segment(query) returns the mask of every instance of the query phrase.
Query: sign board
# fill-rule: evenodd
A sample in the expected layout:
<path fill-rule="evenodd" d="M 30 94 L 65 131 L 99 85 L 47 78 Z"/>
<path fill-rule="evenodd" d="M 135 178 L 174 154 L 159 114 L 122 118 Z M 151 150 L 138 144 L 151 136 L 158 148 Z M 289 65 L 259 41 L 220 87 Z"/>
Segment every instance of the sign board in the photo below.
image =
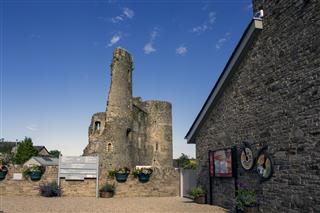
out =
<path fill-rule="evenodd" d="M 13 180 L 22 180 L 23 178 L 23 177 L 22 173 L 13 173 Z"/>
<path fill-rule="evenodd" d="M 213 155 L 213 163 L 214 169 L 213 174 L 216 177 L 231 177 L 233 176 L 232 163 L 232 150 L 231 148 L 227 148 L 227 149 L 218 150 L 211 152 L 211 155 Z M 210 159 L 212 158 L 211 156 Z"/>
<path fill-rule="evenodd" d="M 59 164 L 58 183 L 60 186 L 60 178 L 64 178 L 67 180 L 83 180 L 83 182 L 85 178 L 93 178 L 97 180 L 96 187 L 96 192 L 98 197 L 98 189 L 99 167 L 99 157 L 97 156 L 60 156 L 59 160 Z"/>

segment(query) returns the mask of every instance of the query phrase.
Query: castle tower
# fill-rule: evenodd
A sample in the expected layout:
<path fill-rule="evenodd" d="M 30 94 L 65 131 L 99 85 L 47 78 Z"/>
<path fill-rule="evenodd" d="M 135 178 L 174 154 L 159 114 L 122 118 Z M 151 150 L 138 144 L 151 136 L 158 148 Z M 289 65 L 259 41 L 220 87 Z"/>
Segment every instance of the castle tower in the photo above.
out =
<path fill-rule="evenodd" d="M 150 163 L 148 164 L 157 167 L 172 167 L 173 150 L 172 143 L 172 108 L 171 103 L 164 101 L 156 101 L 144 101 L 144 107 L 148 113 L 147 126 L 147 138 L 146 142 L 147 146 L 153 148 L 149 156 L 150 159 L 145 160 Z"/>
<path fill-rule="evenodd" d="M 114 50 L 111 66 L 111 81 L 106 110 L 106 116 L 105 140 L 105 145 L 103 155 L 103 163 L 106 167 L 111 168 L 127 166 L 131 166 L 131 162 L 128 148 L 131 140 L 132 122 L 132 70 L 133 64 L 131 56 L 125 49 L 118 48 Z"/>
<path fill-rule="evenodd" d="M 158 167 L 172 167 L 172 120 L 171 103 L 163 101 L 145 101 L 144 103 L 140 97 L 132 98 L 132 81 L 133 61 L 131 55 L 125 50 L 121 48 L 116 48 L 113 54 L 111 66 L 111 80 L 107 104 L 105 112 L 96 113 L 92 116 L 91 123 L 89 127 L 89 143 L 84 151 L 84 155 L 100 155 L 101 178 L 106 176 L 109 170 L 121 167 L 127 167 L 132 168 L 137 165 L 150 165 Z"/>

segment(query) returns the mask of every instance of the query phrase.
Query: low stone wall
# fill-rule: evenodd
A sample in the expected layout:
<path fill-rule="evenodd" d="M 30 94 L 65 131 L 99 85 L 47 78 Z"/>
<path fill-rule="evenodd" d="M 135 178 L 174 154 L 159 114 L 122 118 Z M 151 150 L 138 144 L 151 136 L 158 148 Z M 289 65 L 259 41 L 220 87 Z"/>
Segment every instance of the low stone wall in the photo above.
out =
<path fill-rule="evenodd" d="M 84 181 L 78 180 L 70 180 L 60 179 L 60 184 L 62 191 L 62 196 L 84 197 L 95 197 L 96 195 L 96 179 L 85 179 Z"/>
<path fill-rule="evenodd" d="M 49 183 L 57 180 L 58 168 L 55 166 L 50 166 L 46 167 L 45 173 L 43 175 L 40 181 L 32 181 L 28 178 L 22 178 L 22 180 L 13 180 L 13 173 L 22 173 L 23 169 L 21 166 L 10 166 L 9 169 L 8 174 L 7 174 L 5 179 L 1 181 L 0 182 L 0 195 L 27 195 L 32 196 L 39 195 L 39 186 L 42 184 Z"/>
<path fill-rule="evenodd" d="M 172 168 L 165 168 L 161 169 L 155 168 L 149 182 L 145 183 L 140 183 L 137 178 L 135 178 L 131 175 L 129 175 L 128 180 L 124 183 L 118 183 L 115 179 L 105 178 L 105 182 L 100 176 L 100 188 L 106 182 L 115 184 L 116 190 L 115 197 L 148 197 L 153 196 L 157 197 L 174 196 L 179 196 L 179 171 Z M 45 167 L 47 168 L 40 181 L 32 181 L 28 178 L 24 178 L 21 180 L 13 180 L 13 173 L 22 173 L 23 168 L 20 166 L 11 166 L 5 179 L 0 182 L 0 195 L 10 195 L 33 196 L 39 196 L 39 186 L 42 184 L 49 183 L 57 180 L 58 174 L 58 168 L 54 166 Z M 91 197 L 96 197 L 96 179 L 86 179 L 83 181 L 79 181 L 60 179 L 60 184 L 62 191 L 62 196 Z"/>
<path fill-rule="evenodd" d="M 114 183 L 116 188 L 115 191 L 115 197 L 149 197 L 151 196 L 156 197 L 179 196 L 180 184 L 180 180 L 179 171 L 172 168 L 158 169 L 156 168 L 150 178 L 149 182 L 145 183 L 140 183 L 138 179 L 139 178 L 135 178 L 131 175 L 129 175 L 128 180 L 124 183 L 119 183 L 113 179 L 107 179 L 107 182 Z"/>

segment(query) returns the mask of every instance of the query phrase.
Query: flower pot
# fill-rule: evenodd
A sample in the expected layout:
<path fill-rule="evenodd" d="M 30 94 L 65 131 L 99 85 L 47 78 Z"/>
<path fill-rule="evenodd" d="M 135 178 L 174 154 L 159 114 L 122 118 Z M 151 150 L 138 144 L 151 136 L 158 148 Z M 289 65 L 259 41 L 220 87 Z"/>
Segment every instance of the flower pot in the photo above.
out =
<path fill-rule="evenodd" d="M 147 174 L 142 173 L 138 174 L 138 176 L 139 182 L 144 183 L 148 182 L 150 178 L 150 174 Z"/>
<path fill-rule="evenodd" d="M 126 182 L 128 175 L 128 173 L 116 173 L 115 175 L 117 182 L 121 182 L 120 183 Z"/>
<path fill-rule="evenodd" d="M 4 170 L 5 171 L 0 171 L 0 180 L 4 180 L 8 171 Z"/>
<path fill-rule="evenodd" d="M 115 192 L 110 192 L 100 191 L 100 197 L 103 198 L 109 198 L 113 197 L 114 193 Z"/>
<path fill-rule="evenodd" d="M 258 212 L 258 207 L 256 206 L 245 206 L 243 212 L 246 213 L 258 213 L 259 211 Z"/>
<path fill-rule="evenodd" d="M 194 198 L 194 201 L 199 204 L 205 204 L 206 202 L 206 198 L 204 194 L 203 196 L 199 196 Z"/>
<path fill-rule="evenodd" d="M 37 181 L 40 180 L 42 175 L 41 171 L 34 171 L 29 173 L 31 174 L 29 175 L 31 180 L 33 181 Z"/>

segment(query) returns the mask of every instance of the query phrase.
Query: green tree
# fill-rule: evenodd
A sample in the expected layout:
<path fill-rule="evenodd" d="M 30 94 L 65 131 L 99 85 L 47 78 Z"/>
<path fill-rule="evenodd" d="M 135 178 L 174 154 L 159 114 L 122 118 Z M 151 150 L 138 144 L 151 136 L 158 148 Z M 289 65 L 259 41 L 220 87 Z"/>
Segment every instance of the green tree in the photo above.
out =
<path fill-rule="evenodd" d="M 55 158 L 59 158 L 59 157 L 61 153 L 59 150 L 51 150 L 49 153 L 51 157 Z"/>
<path fill-rule="evenodd" d="M 17 152 L 14 158 L 14 162 L 17 164 L 22 164 L 28 160 L 33 156 L 37 156 L 38 152 L 33 146 L 32 139 L 27 137 L 25 137 L 25 139 L 18 145 Z"/>
<path fill-rule="evenodd" d="M 181 153 L 181 155 L 178 159 L 178 163 L 180 168 L 187 169 L 196 169 L 196 163 L 195 159 L 190 159 L 189 156 L 183 153 Z"/>

